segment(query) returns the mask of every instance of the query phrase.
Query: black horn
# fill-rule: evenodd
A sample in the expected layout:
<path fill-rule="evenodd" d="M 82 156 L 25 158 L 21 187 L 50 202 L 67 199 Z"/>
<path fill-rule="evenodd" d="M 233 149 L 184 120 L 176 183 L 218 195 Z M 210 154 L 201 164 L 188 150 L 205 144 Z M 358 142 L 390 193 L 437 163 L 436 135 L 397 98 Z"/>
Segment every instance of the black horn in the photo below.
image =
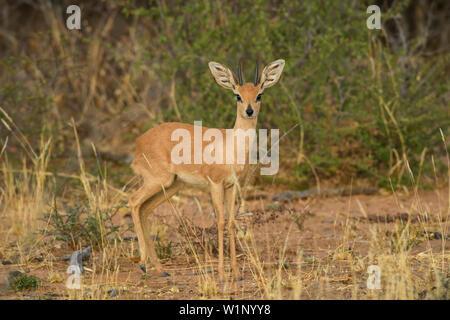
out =
<path fill-rule="evenodd" d="M 242 86 L 243 84 L 242 72 L 241 68 L 241 64 L 242 64 L 241 60 L 239 61 L 238 70 L 238 77 L 239 85 Z"/>
<path fill-rule="evenodd" d="M 256 61 L 255 70 L 254 85 L 257 86 L 258 82 L 259 75 L 258 66 L 258 61 Z"/>

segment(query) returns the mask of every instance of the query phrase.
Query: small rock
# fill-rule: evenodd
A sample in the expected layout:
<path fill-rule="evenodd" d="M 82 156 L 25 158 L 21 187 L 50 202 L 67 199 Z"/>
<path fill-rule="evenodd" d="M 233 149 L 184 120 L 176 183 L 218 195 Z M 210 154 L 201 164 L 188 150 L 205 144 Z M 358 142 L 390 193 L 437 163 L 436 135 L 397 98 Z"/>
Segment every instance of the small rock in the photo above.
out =
<path fill-rule="evenodd" d="M 4 265 L 10 265 L 13 263 L 9 260 L 3 260 L 2 263 Z"/>
<path fill-rule="evenodd" d="M 425 231 L 425 234 L 429 235 L 430 238 L 435 239 L 441 239 L 443 238 L 442 233 L 435 231 Z"/>
<path fill-rule="evenodd" d="M 144 272 L 142 273 L 147 273 L 146 268 L 146 266 L 142 264 L 139 265 L 140 269 Z"/>
<path fill-rule="evenodd" d="M 167 277 L 171 275 L 167 272 L 164 272 L 159 276 L 163 277 Z"/>
<path fill-rule="evenodd" d="M 90 258 L 92 248 L 91 246 L 87 247 L 87 248 L 73 252 L 70 258 L 70 263 L 71 267 L 73 265 L 78 267 L 80 272 L 84 273 L 83 263 L 82 265 L 83 260 L 89 260 Z"/>
<path fill-rule="evenodd" d="M 111 290 L 107 290 L 109 291 L 107 292 L 110 297 L 116 297 L 119 292 L 117 289 L 109 289 Z"/>
<path fill-rule="evenodd" d="M 238 281 L 242 281 L 245 279 L 243 277 L 239 277 L 235 280 Z"/>

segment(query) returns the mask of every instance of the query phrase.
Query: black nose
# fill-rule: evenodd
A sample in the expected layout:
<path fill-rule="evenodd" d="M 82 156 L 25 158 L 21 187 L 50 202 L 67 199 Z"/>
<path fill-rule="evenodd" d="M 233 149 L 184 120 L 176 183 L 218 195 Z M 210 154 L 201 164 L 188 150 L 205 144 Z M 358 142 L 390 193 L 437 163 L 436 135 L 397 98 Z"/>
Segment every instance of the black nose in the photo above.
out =
<path fill-rule="evenodd" d="M 254 111 L 253 110 L 249 104 L 246 110 L 246 114 L 249 116 L 252 116 Z"/>

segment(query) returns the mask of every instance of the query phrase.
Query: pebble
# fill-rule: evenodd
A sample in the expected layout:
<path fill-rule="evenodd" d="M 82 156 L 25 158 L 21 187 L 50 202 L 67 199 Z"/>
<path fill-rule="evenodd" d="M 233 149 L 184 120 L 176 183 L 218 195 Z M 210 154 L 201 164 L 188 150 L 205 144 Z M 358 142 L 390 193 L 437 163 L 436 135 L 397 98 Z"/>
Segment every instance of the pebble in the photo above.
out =
<path fill-rule="evenodd" d="M 111 289 L 106 293 L 108 293 L 110 297 L 116 297 L 119 292 L 117 289 Z"/>

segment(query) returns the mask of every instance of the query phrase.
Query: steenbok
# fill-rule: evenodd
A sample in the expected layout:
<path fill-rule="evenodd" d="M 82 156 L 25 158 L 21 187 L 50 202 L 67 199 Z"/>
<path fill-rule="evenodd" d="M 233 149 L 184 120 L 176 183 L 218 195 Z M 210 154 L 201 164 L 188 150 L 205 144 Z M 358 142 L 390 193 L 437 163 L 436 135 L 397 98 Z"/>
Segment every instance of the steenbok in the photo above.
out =
<path fill-rule="evenodd" d="M 260 75 L 256 64 L 254 82 L 244 84 L 240 64 L 237 76 L 228 68 L 216 62 L 209 62 L 209 67 L 215 80 L 220 86 L 233 91 L 237 101 L 237 113 L 234 129 L 211 129 L 183 123 L 172 122 L 164 123 L 149 130 L 137 139 L 135 156 L 132 165 L 133 170 L 144 179 L 143 185 L 130 196 L 129 200 L 140 249 L 140 261 L 147 267 L 149 257 L 158 272 L 162 272 L 162 267 L 158 259 L 153 241 L 150 235 L 150 230 L 147 218 L 150 212 L 177 192 L 186 184 L 208 188 L 210 192 L 218 222 L 218 237 L 219 259 L 218 271 L 220 280 L 225 279 L 223 246 L 224 224 L 224 215 L 226 210 L 228 217 L 228 233 L 230 237 L 230 248 L 231 264 L 234 278 L 238 278 L 238 271 L 236 259 L 234 232 L 235 202 L 239 180 L 247 175 L 249 168 L 249 152 L 253 143 L 251 135 L 244 137 L 244 142 L 235 148 L 229 149 L 229 143 L 222 143 L 213 153 L 227 154 L 227 161 L 208 163 L 194 161 L 182 162 L 173 160 L 173 151 L 178 142 L 173 140 L 174 132 L 179 131 L 188 132 L 191 136 L 212 130 L 225 136 L 227 132 L 231 131 L 236 133 L 231 140 L 236 146 L 240 136 L 247 131 L 256 129 L 258 115 L 260 110 L 262 93 L 267 88 L 272 86 L 278 82 L 285 64 L 284 60 L 280 59 L 268 64 Z M 189 150 L 188 159 L 201 158 L 207 146 L 196 147 L 193 141 L 189 141 L 187 146 L 183 151 Z M 230 161 L 239 157 L 245 154 L 245 161 Z"/>

